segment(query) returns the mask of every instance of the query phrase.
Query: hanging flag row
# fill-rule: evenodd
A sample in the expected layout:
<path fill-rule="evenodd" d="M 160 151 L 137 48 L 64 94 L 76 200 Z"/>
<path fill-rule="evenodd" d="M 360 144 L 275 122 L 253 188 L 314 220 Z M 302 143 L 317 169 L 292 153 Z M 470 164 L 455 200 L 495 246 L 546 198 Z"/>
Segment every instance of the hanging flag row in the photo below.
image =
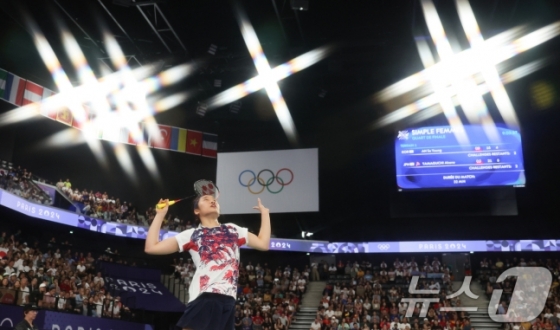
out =
<path fill-rule="evenodd" d="M 218 139 L 216 134 L 214 134 L 164 125 L 157 125 L 159 133 L 155 130 L 148 130 L 145 123 L 139 123 L 139 129 L 143 136 L 138 139 L 133 139 L 130 132 L 127 128 L 123 127 L 111 129 L 109 128 L 99 128 L 97 134 L 97 138 L 114 142 L 124 143 L 134 145 L 138 144 L 138 140 L 145 142 L 149 147 L 187 153 L 213 158 L 217 158 L 217 145 Z M 17 106 L 21 106 L 40 101 L 50 96 L 55 94 L 55 92 L 32 82 L 24 79 L 4 70 L 0 69 L 0 99 L 8 102 Z M 56 111 L 46 111 L 40 114 L 46 117 L 77 129 L 82 129 L 83 124 L 73 119 L 72 112 L 68 109 L 63 109 Z M 87 113 L 88 106 L 83 106 Z"/>

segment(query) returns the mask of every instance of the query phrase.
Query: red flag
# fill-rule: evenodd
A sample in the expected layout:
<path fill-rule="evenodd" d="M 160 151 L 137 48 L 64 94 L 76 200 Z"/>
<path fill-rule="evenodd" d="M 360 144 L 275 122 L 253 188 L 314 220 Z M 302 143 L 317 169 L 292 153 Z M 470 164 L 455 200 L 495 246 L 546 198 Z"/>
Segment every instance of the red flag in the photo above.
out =
<path fill-rule="evenodd" d="M 23 96 L 23 100 L 22 104 L 25 105 L 35 102 L 38 102 L 42 100 L 44 88 L 30 81 L 27 81 L 25 86 L 25 90 Z"/>
<path fill-rule="evenodd" d="M 134 145 L 141 144 L 145 143 L 143 131 L 144 129 L 144 125 L 143 123 L 139 123 L 137 124 L 138 128 L 135 132 L 131 131 L 129 131 L 128 138 L 128 142 L 126 142 L 126 143 Z"/>
<path fill-rule="evenodd" d="M 163 125 L 158 125 L 159 133 L 160 134 L 155 134 L 150 136 L 149 142 L 149 146 L 151 147 L 163 149 L 170 149 L 170 143 L 171 139 L 172 127 Z"/>
<path fill-rule="evenodd" d="M 187 130 L 187 138 L 186 153 L 196 154 L 197 155 L 201 155 L 202 151 L 202 132 L 197 131 Z"/>

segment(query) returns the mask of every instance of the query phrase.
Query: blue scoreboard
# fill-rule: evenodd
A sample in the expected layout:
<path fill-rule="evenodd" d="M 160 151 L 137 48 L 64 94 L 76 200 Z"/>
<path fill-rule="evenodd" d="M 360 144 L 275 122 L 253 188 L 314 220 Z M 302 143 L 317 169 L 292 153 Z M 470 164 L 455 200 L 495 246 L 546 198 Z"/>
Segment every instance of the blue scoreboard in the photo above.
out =
<path fill-rule="evenodd" d="M 490 127 L 479 125 L 465 125 L 462 132 L 448 126 L 422 127 L 399 131 L 395 143 L 395 151 L 397 184 L 400 190 L 446 188 L 475 187 L 508 186 L 523 187 L 525 183 L 521 137 L 518 130 L 494 126 Z"/>

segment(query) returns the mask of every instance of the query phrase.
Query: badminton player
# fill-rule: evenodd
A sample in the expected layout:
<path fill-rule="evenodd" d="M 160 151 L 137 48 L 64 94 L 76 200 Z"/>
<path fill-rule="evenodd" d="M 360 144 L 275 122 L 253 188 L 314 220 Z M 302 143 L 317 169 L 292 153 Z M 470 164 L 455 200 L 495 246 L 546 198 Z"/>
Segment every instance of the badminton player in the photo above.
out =
<path fill-rule="evenodd" d="M 247 228 L 240 227 L 231 223 L 221 224 L 218 220 L 220 213 L 220 207 L 214 195 L 201 195 L 194 200 L 193 204 L 195 216 L 200 222 L 199 226 L 182 232 L 175 236 L 159 241 L 159 232 L 165 215 L 168 209 L 168 200 L 159 200 L 167 206 L 156 210 L 157 213 L 149 229 L 145 244 L 145 252 L 149 254 L 160 255 L 187 251 L 191 254 L 196 270 L 189 289 L 189 302 L 183 315 L 177 325 L 184 330 L 234 330 L 235 307 L 240 258 L 239 247 L 245 244 L 254 249 L 265 251 L 269 249 L 271 229 L 269 211 L 258 198 L 258 206 L 252 207 L 261 212 L 261 228 L 258 236 L 248 232 Z"/>

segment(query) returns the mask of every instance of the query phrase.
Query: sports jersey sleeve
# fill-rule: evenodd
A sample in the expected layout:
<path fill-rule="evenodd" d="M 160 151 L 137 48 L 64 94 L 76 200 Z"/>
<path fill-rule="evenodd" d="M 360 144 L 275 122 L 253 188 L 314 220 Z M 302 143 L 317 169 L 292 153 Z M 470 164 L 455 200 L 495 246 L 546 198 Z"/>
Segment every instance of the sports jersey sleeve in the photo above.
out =
<path fill-rule="evenodd" d="M 188 246 L 191 240 L 192 232 L 193 234 L 194 229 L 190 229 L 182 232 L 175 236 L 174 236 L 177 241 L 179 248 L 179 252 L 183 252 L 189 249 Z"/>

